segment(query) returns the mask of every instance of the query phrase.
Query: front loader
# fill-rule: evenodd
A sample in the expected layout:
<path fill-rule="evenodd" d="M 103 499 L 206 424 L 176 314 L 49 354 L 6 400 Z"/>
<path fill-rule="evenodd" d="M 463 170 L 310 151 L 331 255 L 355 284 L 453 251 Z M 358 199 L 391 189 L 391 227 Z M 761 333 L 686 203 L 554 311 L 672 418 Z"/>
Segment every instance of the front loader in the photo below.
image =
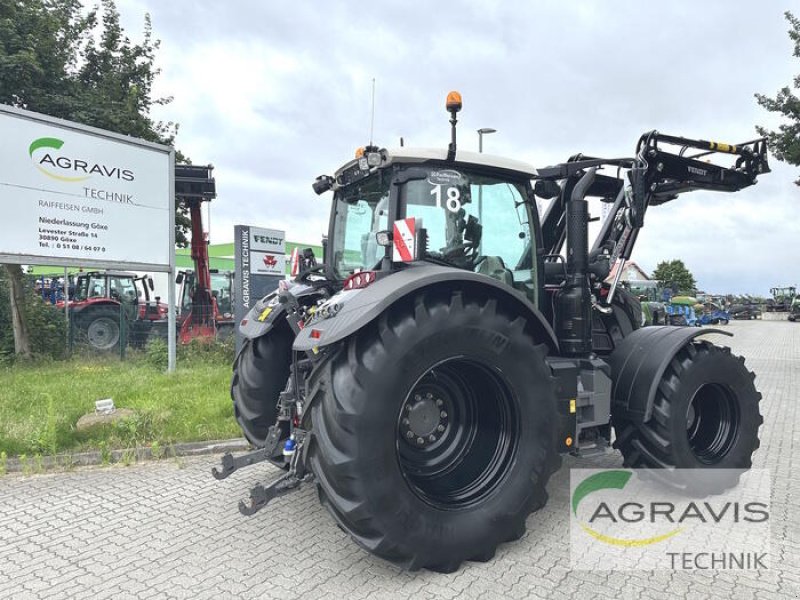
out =
<path fill-rule="evenodd" d="M 333 176 L 320 176 L 313 185 L 317 194 L 334 191 L 325 260 L 308 262 L 299 275 L 256 303 L 239 327 L 246 340 L 235 361 L 231 390 L 237 421 L 256 450 L 241 456 L 226 455 L 214 475 L 221 480 L 241 467 L 267 460 L 286 471 L 268 486 L 256 485 L 240 512 L 250 514 L 305 482 L 315 482 L 321 502 L 354 541 L 372 553 L 410 569 L 455 570 L 465 560 L 489 561 L 499 544 L 523 536 L 527 515 L 546 504 L 546 484 L 565 453 L 581 456 L 607 451 L 612 439 L 630 468 L 749 469 L 762 419 L 752 373 L 728 349 L 697 338 L 707 330 L 662 326 L 641 328 L 640 302 L 608 275 L 629 259 L 648 209 L 694 189 L 734 191 L 753 185 L 768 170 L 764 140 L 734 146 L 649 132 L 640 139 L 634 157 L 609 159 L 577 155 L 556 166 L 536 170 L 527 163 L 457 150 L 455 129 L 462 98 L 451 92 L 446 103 L 451 117 L 451 141 L 447 149 L 363 149 Z M 588 243 L 588 197 L 610 203 L 611 211 L 592 247 Z M 718 492 L 736 484 L 738 477 L 709 478 L 702 492 Z M 736 162 L 726 168 L 700 159 L 712 153 L 732 155 Z M 536 198 L 552 200 L 540 221 Z"/>

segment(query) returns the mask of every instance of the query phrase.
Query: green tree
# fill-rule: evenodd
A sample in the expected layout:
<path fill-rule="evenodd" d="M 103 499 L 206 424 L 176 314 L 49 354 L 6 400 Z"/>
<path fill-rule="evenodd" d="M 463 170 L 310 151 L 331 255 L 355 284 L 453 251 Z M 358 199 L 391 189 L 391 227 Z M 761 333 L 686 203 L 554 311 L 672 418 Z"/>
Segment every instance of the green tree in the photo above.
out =
<path fill-rule="evenodd" d="M 762 107 L 771 112 L 777 113 L 786 119 L 785 123 L 780 124 L 777 131 L 772 131 L 762 127 L 757 127 L 759 134 L 767 136 L 770 149 L 773 155 L 780 160 L 796 166 L 800 166 L 800 99 L 791 89 L 800 89 L 800 74 L 793 79 L 792 88 L 786 86 L 780 89 L 774 98 L 761 94 L 755 94 L 757 101 Z M 786 12 L 785 16 L 790 25 L 788 33 L 794 45 L 793 57 L 800 58 L 800 20 L 790 12 Z M 794 182 L 800 186 L 800 178 Z"/>
<path fill-rule="evenodd" d="M 80 0 L 0 0 L 0 102 L 33 111 L 156 142 L 173 145 L 178 129 L 177 123 L 154 121 L 149 114 L 152 106 L 168 104 L 172 98 L 153 98 L 152 85 L 159 72 L 155 65 L 155 53 L 160 43 L 153 39 L 149 14 L 145 17 L 143 41 L 135 45 L 126 35 L 119 22 L 119 14 L 113 0 L 101 0 L 100 6 L 84 13 Z M 16 353 L 25 356 L 31 353 L 23 297 L 22 271 L 17 265 L 6 265 L 10 303 L 10 314 L 14 332 Z M 185 207 L 178 207 L 176 217 L 176 242 L 183 247 L 187 244 L 186 234 L 190 224 Z M 178 152 L 176 160 L 183 158 Z"/>
<path fill-rule="evenodd" d="M 653 278 L 669 285 L 675 285 L 681 293 L 693 293 L 696 287 L 696 280 L 680 258 L 671 260 L 659 262 L 653 274 Z"/>

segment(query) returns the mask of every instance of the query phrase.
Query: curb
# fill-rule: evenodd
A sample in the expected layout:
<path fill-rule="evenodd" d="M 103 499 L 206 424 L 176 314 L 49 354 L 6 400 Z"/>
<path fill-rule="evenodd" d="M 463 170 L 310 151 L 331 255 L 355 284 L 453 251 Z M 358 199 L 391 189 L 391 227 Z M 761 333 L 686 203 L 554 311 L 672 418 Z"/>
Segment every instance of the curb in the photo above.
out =
<path fill-rule="evenodd" d="M 214 454 L 241 451 L 250 449 L 250 444 L 243 438 L 236 438 L 227 440 L 216 440 L 200 442 L 179 443 L 163 447 L 155 456 L 151 446 L 112 450 L 105 453 L 98 451 L 91 451 L 73 454 L 59 454 L 52 456 L 29 457 L 23 462 L 17 457 L 9 457 L 6 462 L 5 469 L 7 473 L 22 472 L 29 471 L 35 473 L 60 469 L 69 469 L 79 466 L 85 466 L 108 465 L 125 462 L 137 462 L 145 460 L 157 460 L 168 458 Z"/>

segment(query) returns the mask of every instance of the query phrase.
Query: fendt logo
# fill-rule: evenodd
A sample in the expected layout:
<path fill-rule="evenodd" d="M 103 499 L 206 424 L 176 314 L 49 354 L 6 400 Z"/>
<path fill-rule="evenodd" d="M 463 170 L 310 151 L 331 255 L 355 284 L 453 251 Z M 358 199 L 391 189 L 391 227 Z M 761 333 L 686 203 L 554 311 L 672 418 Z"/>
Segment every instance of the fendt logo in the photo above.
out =
<path fill-rule="evenodd" d="M 132 181 L 136 178 L 131 170 L 115 166 L 109 166 L 63 155 L 53 151 L 60 151 L 64 145 L 64 141 L 60 139 L 51 137 L 44 137 L 34 140 L 29 147 L 29 155 L 40 172 L 49 177 L 60 181 L 71 182 L 85 181 L 94 175 L 98 175 L 106 178 Z"/>

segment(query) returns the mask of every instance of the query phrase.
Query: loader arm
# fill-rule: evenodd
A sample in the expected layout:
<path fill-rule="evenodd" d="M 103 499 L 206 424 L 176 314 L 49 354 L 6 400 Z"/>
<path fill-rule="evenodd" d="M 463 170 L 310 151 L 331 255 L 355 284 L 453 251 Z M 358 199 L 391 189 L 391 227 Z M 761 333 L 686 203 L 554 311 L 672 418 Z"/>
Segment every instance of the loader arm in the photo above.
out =
<path fill-rule="evenodd" d="M 677 198 L 679 194 L 696 190 L 734 192 L 755 184 L 759 174 L 769 173 L 766 140 L 762 138 L 739 144 L 731 144 L 673 136 L 653 131 L 642 135 L 637 145 L 635 158 L 602 159 L 578 154 L 561 164 L 538 170 L 538 179 L 562 181 L 562 191 L 542 217 L 544 254 L 553 256 L 560 253 L 566 237 L 566 203 L 577 180 L 586 169 L 597 166 L 616 169 L 616 175 L 598 174 L 594 183 L 587 193 L 587 197 L 598 197 L 612 205 L 591 250 L 591 254 L 608 252 L 611 266 L 630 258 L 640 229 L 644 223 L 644 216 L 649 206 L 663 204 Z M 732 165 L 724 166 L 705 158 L 713 155 L 716 159 L 725 154 L 737 157 Z M 689 149 L 700 150 L 697 154 L 687 155 Z"/>

